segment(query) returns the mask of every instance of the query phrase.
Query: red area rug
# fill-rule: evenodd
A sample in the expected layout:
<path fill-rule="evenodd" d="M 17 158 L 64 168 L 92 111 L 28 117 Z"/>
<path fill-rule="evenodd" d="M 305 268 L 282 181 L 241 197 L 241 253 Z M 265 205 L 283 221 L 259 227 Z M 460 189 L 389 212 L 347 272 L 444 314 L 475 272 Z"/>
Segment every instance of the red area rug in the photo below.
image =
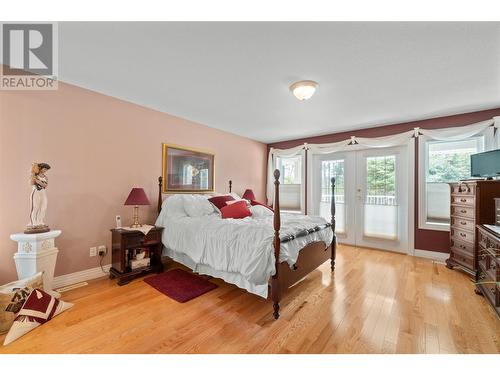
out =
<path fill-rule="evenodd" d="M 217 288 L 217 285 L 199 276 L 181 269 L 176 269 L 144 279 L 144 281 L 162 293 L 175 300 L 181 303 L 183 303 L 195 298 L 213 289 Z"/>

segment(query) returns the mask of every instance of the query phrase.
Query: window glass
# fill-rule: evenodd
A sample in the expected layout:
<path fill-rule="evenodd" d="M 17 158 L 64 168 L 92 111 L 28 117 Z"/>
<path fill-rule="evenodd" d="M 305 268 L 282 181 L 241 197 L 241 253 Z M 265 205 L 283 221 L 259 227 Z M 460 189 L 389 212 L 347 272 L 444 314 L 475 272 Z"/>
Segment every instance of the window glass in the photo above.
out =
<path fill-rule="evenodd" d="M 470 155 L 482 151 L 484 147 L 484 137 L 479 137 L 463 141 L 445 142 L 440 141 L 434 142 L 435 141 L 428 142 L 428 159 L 427 182 L 451 182 L 460 180 L 470 178 Z"/>
<path fill-rule="evenodd" d="M 293 211 L 297 212 L 302 211 L 302 156 L 299 155 L 291 157 L 275 157 L 276 168 L 280 170 L 280 207 L 285 210 Z"/>
<path fill-rule="evenodd" d="M 301 175 L 302 171 L 301 164 L 301 156 L 296 156 L 294 157 L 288 157 L 286 158 L 278 157 L 276 161 L 276 168 L 280 170 L 280 184 L 301 184 Z"/>
<path fill-rule="evenodd" d="M 396 155 L 385 155 L 381 156 L 366 157 L 366 187 L 364 213 L 364 235 L 370 237 L 381 238 L 395 240 L 398 238 L 398 211 L 396 203 Z"/>
<path fill-rule="evenodd" d="M 426 196 L 424 212 L 426 213 L 426 222 L 432 224 L 450 224 L 450 196 L 448 183 L 470 178 L 470 155 L 484 150 L 484 136 L 478 136 L 466 140 L 458 141 L 428 141 L 426 144 L 426 156 L 425 191 Z"/>
<path fill-rule="evenodd" d="M 368 157 L 366 162 L 367 172 L 367 176 L 366 203 L 373 204 L 394 205 L 396 196 L 396 176 L 395 172 L 396 164 L 396 155 L 387 155 L 385 156 Z"/>

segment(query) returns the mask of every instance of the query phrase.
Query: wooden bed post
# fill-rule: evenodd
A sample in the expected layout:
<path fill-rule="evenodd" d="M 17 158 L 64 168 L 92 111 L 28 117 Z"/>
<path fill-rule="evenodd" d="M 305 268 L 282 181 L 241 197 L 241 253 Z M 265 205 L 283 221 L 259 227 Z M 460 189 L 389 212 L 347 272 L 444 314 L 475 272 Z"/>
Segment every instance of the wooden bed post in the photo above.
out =
<path fill-rule="evenodd" d="M 162 176 L 159 176 L 158 178 L 158 182 L 159 190 L 158 195 L 157 212 L 159 216 L 161 210 L 162 204 L 162 180 L 163 180 Z"/>
<path fill-rule="evenodd" d="M 229 180 L 229 193 L 233 192 L 232 191 L 232 180 Z"/>
<path fill-rule="evenodd" d="M 335 217 L 336 213 L 335 196 L 335 177 L 332 177 L 331 180 L 331 226 L 333 234 L 333 237 L 331 245 L 331 269 L 333 272 L 335 268 L 336 248 L 336 236 L 335 238 L 336 222 Z"/>
<path fill-rule="evenodd" d="M 279 183 L 280 172 L 277 168 L 274 172 L 274 177 L 275 179 L 274 184 L 275 188 L 274 197 L 274 218 L 274 244 L 275 266 L 275 273 L 272 278 L 271 289 L 272 298 L 274 311 L 273 315 L 275 319 L 279 319 L 279 311 L 280 307 L 279 305 L 281 294 L 280 286 L 278 276 L 279 268 L 280 260 L 279 262 L 280 252 L 280 228 L 281 224 L 280 219 L 279 191 L 280 181 Z"/>

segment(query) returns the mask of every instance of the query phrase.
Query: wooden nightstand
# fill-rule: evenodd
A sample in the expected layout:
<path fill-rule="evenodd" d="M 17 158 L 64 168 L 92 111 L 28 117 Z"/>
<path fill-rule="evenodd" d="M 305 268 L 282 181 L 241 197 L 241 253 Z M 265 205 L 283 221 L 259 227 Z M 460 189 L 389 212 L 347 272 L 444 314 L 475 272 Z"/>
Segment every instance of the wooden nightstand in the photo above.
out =
<path fill-rule="evenodd" d="M 161 273 L 163 270 L 163 265 L 161 261 L 161 253 L 163 245 L 161 239 L 164 227 L 155 227 L 150 230 L 147 235 L 137 230 L 111 229 L 112 235 L 112 266 L 110 270 L 110 278 L 118 278 L 118 285 L 125 285 L 135 278 L 139 277 L 147 273 L 152 272 Z M 142 266 L 133 269 L 132 261 L 135 253 L 143 251 L 150 260 L 150 265 Z"/>

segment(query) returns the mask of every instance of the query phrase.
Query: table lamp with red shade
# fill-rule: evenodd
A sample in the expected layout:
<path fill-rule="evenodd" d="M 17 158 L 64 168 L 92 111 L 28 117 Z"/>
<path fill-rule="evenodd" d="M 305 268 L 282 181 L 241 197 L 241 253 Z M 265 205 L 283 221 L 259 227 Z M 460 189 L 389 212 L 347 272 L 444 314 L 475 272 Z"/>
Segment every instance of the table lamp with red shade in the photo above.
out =
<path fill-rule="evenodd" d="M 142 224 L 139 223 L 138 211 L 139 205 L 151 205 L 143 189 L 144 188 L 133 188 L 130 193 L 124 204 L 125 205 L 134 205 L 134 223 L 130 226 L 134 228 L 142 227 Z"/>
<path fill-rule="evenodd" d="M 246 189 L 242 197 L 242 198 L 247 200 L 254 201 L 256 200 L 255 196 L 252 190 L 253 189 Z"/>

